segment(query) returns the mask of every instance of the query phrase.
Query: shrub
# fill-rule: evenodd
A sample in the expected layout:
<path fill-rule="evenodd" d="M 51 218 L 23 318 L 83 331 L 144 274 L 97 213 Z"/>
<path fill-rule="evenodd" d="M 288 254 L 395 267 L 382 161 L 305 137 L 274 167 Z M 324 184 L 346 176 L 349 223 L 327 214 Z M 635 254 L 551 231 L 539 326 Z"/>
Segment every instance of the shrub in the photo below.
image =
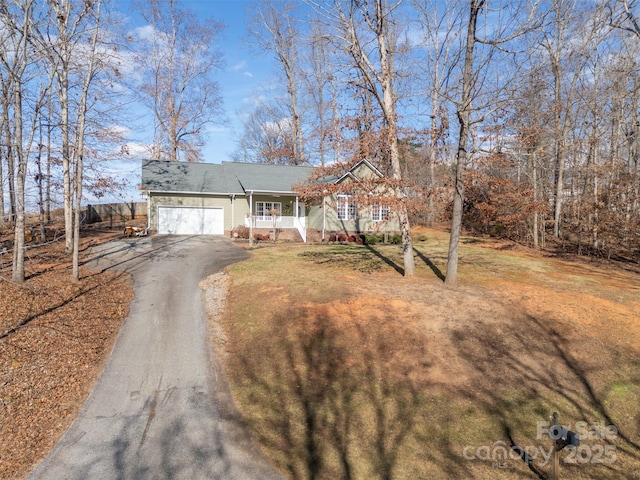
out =
<path fill-rule="evenodd" d="M 243 225 L 239 225 L 232 230 L 231 234 L 232 238 L 241 239 L 249 239 L 250 232 L 249 228 Z"/>
<path fill-rule="evenodd" d="M 402 235 L 400 234 L 395 234 L 389 237 L 389 243 L 392 244 L 401 244 L 402 242 Z"/>
<path fill-rule="evenodd" d="M 363 234 L 365 235 L 361 235 L 362 243 L 365 245 L 374 245 L 379 242 L 380 238 L 377 235 L 373 234 Z"/>

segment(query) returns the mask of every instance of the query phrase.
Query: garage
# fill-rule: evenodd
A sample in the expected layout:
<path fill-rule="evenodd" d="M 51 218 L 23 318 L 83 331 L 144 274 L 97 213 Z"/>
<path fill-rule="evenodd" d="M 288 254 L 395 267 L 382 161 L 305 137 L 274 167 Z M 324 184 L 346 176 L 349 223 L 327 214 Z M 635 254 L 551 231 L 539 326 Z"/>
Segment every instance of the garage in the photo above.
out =
<path fill-rule="evenodd" d="M 224 212 L 223 208 L 217 207 L 190 207 L 158 206 L 158 234 L 183 235 L 224 234 Z"/>

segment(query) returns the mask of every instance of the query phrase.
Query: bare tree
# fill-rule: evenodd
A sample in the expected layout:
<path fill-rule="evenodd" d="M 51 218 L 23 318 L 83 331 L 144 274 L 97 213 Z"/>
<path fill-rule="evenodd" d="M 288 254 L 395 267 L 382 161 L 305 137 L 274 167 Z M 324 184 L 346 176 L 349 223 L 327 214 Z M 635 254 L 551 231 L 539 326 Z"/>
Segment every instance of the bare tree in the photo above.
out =
<path fill-rule="evenodd" d="M 222 100 L 218 84 L 214 79 L 214 72 L 223 65 L 221 56 L 215 46 L 223 26 L 212 18 L 201 23 L 193 12 L 179 8 L 179 0 L 151 0 L 139 4 L 140 12 L 149 25 L 136 30 L 137 49 L 135 53 L 143 76 L 143 82 L 139 91 L 144 102 L 152 111 L 154 118 L 154 144 L 152 154 L 155 158 L 166 158 L 173 161 L 184 159 L 188 161 L 199 161 L 201 156 L 201 149 L 208 125 L 220 122 L 222 115 Z"/>
<path fill-rule="evenodd" d="M 4 190 L 5 178 L 7 182 L 9 202 L 9 218 L 13 221 L 15 214 L 15 209 L 14 172 L 15 170 L 11 145 L 11 124 L 10 120 L 12 99 L 11 98 L 11 75 L 4 65 L 0 72 L 0 85 L 1 119 L 0 137 L 2 140 L 0 143 L 0 197 L 2 200 L 0 207 L 0 217 L 3 221 L 6 215 L 5 208 L 5 192 Z M 6 38 L 3 38 L 2 50 L 6 52 Z M 3 35 L 8 35 L 8 29 L 4 30 Z M 6 163 L 6 170 L 3 170 L 3 162 Z"/>
<path fill-rule="evenodd" d="M 25 237 L 25 182 L 28 153 L 24 151 L 22 118 L 23 98 L 23 86 L 26 81 L 25 75 L 29 62 L 27 53 L 28 49 L 28 37 L 31 27 L 30 11 L 32 4 L 32 0 L 21 4 L 16 5 L 18 9 L 14 16 L 10 16 L 8 7 L 5 3 L 0 10 L 3 15 L 3 27 L 10 29 L 11 34 L 10 49 L 3 49 L 3 53 L 0 57 L 7 73 L 11 80 L 8 92 L 11 97 L 14 117 L 13 128 L 9 137 L 10 141 L 9 156 L 15 159 L 17 170 L 15 178 L 15 213 L 12 282 L 23 283 L 25 278 L 24 259 Z M 14 167 L 12 162 L 10 168 Z"/>
<path fill-rule="evenodd" d="M 608 242 L 610 251 L 614 249 L 612 242 L 616 243 L 618 248 L 622 247 L 628 251 L 638 248 L 640 236 L 638 226 L 640 197 L 640 121 L 638 112 L 640 84 L 638 77 L 638 53 L 640 34 L 640 15 L 638 2 L 634 0 L 609 0 L 605 5 L 608 23 L 613 29 L 613 34 L 622 34 L 614 40 L 617 62 L 608 70 L 614 77 L 612 93 L 616 108 L 612 110 L 613 120 L 611 140 L 611 156 L 608 185 L 602 185 L 602 198 L 610 201 L 598 203 L 605 206 L 611 201 L 607 214 L 600 217 L 608 220 L 603 227 L 608 231 L 608 235 L 603 233 L 600 243 L 603 247 Z M 618 160 L 626 159 L 626 165 L 615 165 Z M 606 227 L 613 222 L 613 228 Z M 620 212 L 624 212 L 624 216 L 620 217 Z M 635 243 L 630 239 L 635 238 Z M 628 37 L 636 41 L 630 41 Z"/>
<path fill-rule="evenodd" d="M 0 33 L 0 51 L 3 59 L 0 71 L 1 118 L 0 127 L 0 173 L 0 190 L 2 202 L 0 209 L 1 217 L 4 221 L 5 214 L 5 205 L 4 181 L 6 177 L 9 201 L 9 218 L 13 223 L 16 212 L 15 183 L 15 172 L 14 153 L 12 149 L 11 116 L 12 112 L 13 96 L 12 84 L 13 80 L 10 51 L 13 51 L 13 43 L 15 39 L 15 30 L 12 26 L 13 13 L 9 8 L 10 3 L 5 0 L 2 3 L 3 7 L 2 24 L 5 26 Z M 2 173 L 2 162 L 6 162 L 6 170 Z"/>
<path fill-rule="evenodd" d="M 428 182 L 426 186 L 428 190 L 432 190 L 435 186 L 436 167 L 438 152 L 448 133 L 448 114 L 445 103 L 449 95 L 448 89 L 454 68 L 460 60 L 460 49 L 456 38 L 462 30 L 460 23 L 464 17 L 459 8 L 463 5 L 459 2 L 444 2 L 437 0 L 414 0 L 415 5 L 422 28 L 424 37 L 423 43 L 426 51 L 424 61 L 420 62 L 420 66 L 425 70 L 425 97 L 430 94 L 431 100 L 429 116 L 430 120 L 428 150 Z M 433 223 L 435 216 L 434 195 L 429 195 L 427 218 L 429 223 Z"/>
<path fill-rule="evenodd" d="M 634 0 L 610 0 L 605 4 L 609 14 L 609 23 L 612 27 L 629 32 L 640 39 L 640 22 L 637 14 L 635 11 L 638 3 Z"/>
<path fill-rule="evenodd" d="M 335 38 L 340 42 L 338 46 L 346 52 L 361 82 L 358 86 L 370 94 L 382 112 L 387 152 L 386 161 L 389 166 L 391 177 L 397 184 L 394 193 L 397 203 L 397 212 L 402 236 L 402 246 L 404 269 L 404 275 L 410 277 L 415 275 L 415 265 L 408 214 L 406 207 L 402 201 L 407 192 L 402 187 L 402 174 L 399 149 L 398 128 L 398 97 L 395 86 L 399 74 L 395 69 L 395 56 L 398 52 L 398 32 L 394 23 L 393 15 L 399 4 L 390 5 L 386 0 L 376 0 L 372 2 L 342 2 L 337 0 L 323 3 L 309 0 L 309 3 L 334 30 Z"/>
<path fill-rule="evenodd" d="M 10 6 L 3 0 L 0 4 L 0 15 L 3 27 L 8 30 L 10 39 L 0 54 L 0 61 L 10 80 L 9 92 L 11 101 L 12 120 L 12 128 L 8 127 L 10 143 L 9 153 L 15 161 L 15 175 L 12 179 L 15 183 L 15 213 L 12 282 L 23 283 L 25 279 L 24 255 L 25 251 L 25 185 L 30 147 L 35 134 L 39 108 L 47 87 L 40 85 L 36 91 L 38 94 L 30 124 L 24 120 L 29 118 L 24 111 L 25 86 L 31 81 L 29 69 L 33 63 L 29 40 L 32 34 L 33 24 L 32 11 L 34 0 L 25 0 L 13 2 Z"/>
<path fill-rule="evenodd" d="M 51 161 L 51 139 L 53 128 L 60 131 L 60 149 L 62 166 L 66 248 L 72 255 L 72 274 L 74 279 L 79 280 L 79 246 L 86 149 L 86 135 L 88 115 L 94 108 L 99 96 L 95 90 L 96 76 L 106 65 L 106 54 L 99 45 L 103 20 L 103 1 L 79 2 L 72 0 L 51 0 L 42 13 L 48 20 L 35 28 L 32 41 L 55 82 L 55 97 L 47 101 L 47 162 Z M 51 121 L 55 111 L 59 117 L 55 122 Z M 48 182 L 51 174 L 48 170 L 47 175 Z"/>
<path fill-rule="evenodd" d="M 532 8 L 524 8 L 520 14 L 524 13 L 528 18 L 520 25 L 517 21 L 520 4 L 511 4 L 497 10 L 502 14 L 497 18 L 490 18 L 488 10 L 484 21 L 491 22 L 490 30 L 494 34 L 489 38 L 480 37 L 477 32 L 478 21 L 483 10 L 488 9 L 488 0 L 470 0 L 468 19 L 464 44 L 464 59 L 462 70 L 460 96 L 455 102 L 456 110 L 459 126 L 458 146 L 456 156 L 453 206 L 451 227 L 445 283 L 449 285 L 455 285 L 457 280 L 459 244 L 461 235 L 464 200 L 464 181 L 463 176 L 470 154 L 470 141 L 472 124 L 478 121 L 471 118 L 474 112 L 491 110 L 499 104 L 501 93 L 509 83 L 509 75 L 504 75 L 490 93 L 487 102 L 483 105 L 474 105 L 474 99 L 477 99 L 482 88 L 488 88 L 483 81 L 493 55 L 506 43 L 519 37 L 534 26 L 532 21 L 535 4 Z M 479 44 L 485 47 L 485 58 L 478 58 L 476 48 Z M 504 62 L 501 67 L 506 68 Z"/>
<path fill-rule="evenodd" d="M 52 22 L 57 29 L 54 35 L 47 27 L 42 33 L 40 43 L 45 54 L 48 58 L 57 82 L 57 91 L 60 110 L 61 148 L 63 175 L 63 191 L 65 230 L 65 243 L 67 251 L 71 253 L 73 246 L 73 202 L 71 152 L 70 139 L 70 115 L 69 82 L 72 40 L 75 36 L 84 14 L 83 10 L 75 19 L 71 19 L 71 0 L 61 0 L 51 3 L 51 10 L 54 21 Z"/>
<path fill-rule="evenodd" d="M 100 9 L 101 0 L 97 2 L 84 2 L 80 4 L 71 0 L 49 1 L 47 12 L 50 21 L 37 26 L 32 41 L 37 49 L 46 60 L 54 78 L 57 97 L 56 101 L 60 116 L 59 120 L 61 156 L 63 175 L 63 193 L 65 228 L 65 244 L 68 252 L 73 253 L 74 237 L 74 207 L 75 157 L 78 152 L 74 148 L 73 112 L 78 117 L 86 112 L 86 98 L 77 103 L 74 94 L 77 79 L 76 75 L 84 63 L 84 58 L 81 62 L 79 57 L 84 55 L 86 23 L 94 8 Z M 81 78 L 78 83 L 82 86 L 84 82 Z"/>
<path fill-rule="evenodd" d="M 72 273 L 74 279 L 79 281 L 79 265 L 81 209 L 82 202 L 85 143 L 86 118 L 87 116 L 89 91 L 96 73 L 98 35 L 100 30 L 102 0 L 94 0 L 93 7 L 93 32 L 86 53 L 87 66 L 82 83 L 80 95 L 78 99 L 76 115 L 74 147 L 75 185 L 74 225 L 73 240 Z"/>
<path fill-rule="evenodd" d="M 553 120 L 555 140 L 554 151 L 555 166 L 554 171 L 554 236 L 560 237 L 562 206 L 564 191 L 565 152 L 568 134 L 572 123 L 572 110 L 578 81 L 593 49 L 593 42 L 596 29 L 586 29 L 580 28 L 579 32 L 571 32 L 570 25 L 575 25 L 571 20 L 576 13 L 575 6 L 576 0 L 553 0 L 551 16 L 552 20 L 550 31 L 545 33 L 542 44 L 547 52 L 553 78 L 554 116 Z M 570 67 L 571 74 L 565 74 Z"/>
<path fill-rule="evenodd" d="M 516 149 L 515 156 L 520 157 L 524 166 L 524 175 L 528 177 L 528 181 L 532 191 L 533 203 L 538 204 L 548 204 L 547 199 L 544 195 L 545 189 L 545 158 L 550 157 L 549 146 L 552 142 L 551 122 L 552 110 L 546 100 L 547 96 L 545 88 L 547 84 L 544 71 L 538 64 L 533 64 L 528 74 L 523 76 L 522 80 L 517 90 L 519 94 L 514 99 L 512 111 L 512 116 L 509 120 L 509 125 L 513 132 L 516 139 Z M 544 216 L 545 210 L 538 208 L 533 210 L 530 222 L 530 232 L 533 248 L 544 248 Z"/>
<path fill-rule="evenodd" d="M 251 33 L 261 51 L 273 53 L 285 78 L 288 98 L 287 106 L 290 111 L 291 137 L 290 142 L 293 148 L 293 164 L 305 164 L 304 136 L 302 129 L 302 122 L 300 109 L 301 69 L 298 49 L 302 39 L 293 14 L 296 4 L 286 0 L 262 0 L 258 5 L 251 28 Z"/>
<path fill-rule="evenodd" d="M 317 122 L 310 139 L 317 141 L 317 153 L 319 157 L 319 163 L 321 167 L 325 166 L 331 145 L 330 138 L 337 139 L 328 117 L 332 106 L 336 106 L 335 89 L 330 87 L 335 86 L 335 74 L 332 69 L 331 61 L 328 53 L 329 45 L 329 40 L 321 25 L 315 22 L 309 40 L 308 58 L 306 62 L 308 66 L 303 79 L 314 107 L 315 121 Z"/>
<path fill-rule="evenodd" d="M 472 99 L 475 76 L 474 71 L 474 51 L 477 40 L 476 32 L 478 17 L 485 5 L 485 0 L 470 0 L 470 5 L 464 53 L 464 62 L 462 78 L 462 88 L 460 100 L 457 106 L 457 115 L 460 127 L 458 141 L 458 147 L 456 157 L 453 208 L 445 283 L 452 285 L 457 284 L 458 256 L 458 248 L 461 234 L 464 193 L 463 172 L 468 160 L 468 149 L 472 107 Z"/>
<path fill-rule="evenodd" d="M 234 153 L 234 158 L 238 161 L 275 164 L 296 164 L 299 159 L 294 154 L 295 149 L 292 141 L 290 117 L 283 111 L 282 102 L 273 99 L 268 102 L 261 102 L 246 117 L 244 124 L 244 130 L 239 145 L 238 151 Z"/>

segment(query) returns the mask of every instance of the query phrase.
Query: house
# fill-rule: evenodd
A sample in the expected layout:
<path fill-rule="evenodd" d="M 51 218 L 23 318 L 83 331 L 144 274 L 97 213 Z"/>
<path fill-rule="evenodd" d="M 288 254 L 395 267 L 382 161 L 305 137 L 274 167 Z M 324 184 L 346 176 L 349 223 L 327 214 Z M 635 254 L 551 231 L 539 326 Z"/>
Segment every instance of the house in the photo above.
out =
<path fill-rule="evenodd" d="M 380 208 L 359 210 L 349 195 L 332 195 L 309 205 L 305 204 L 293 190 L 294 185 L 303 183 L 313 171 L 314 167 L 233 162 L 224 162 L 220 164 L 175 162 L 155 160 L 144 160 L 142 164 L 142 189 L 147 201 L 148 229 L 159 234 L 222 234 L 229 235 L 234 228 L 243 225 L 255 231 L 268 233 L 276 229 L 291 238 L 298 238 L 304 241 L 325 239 L 328 234 L 343 232 L 348 234 L 372 231 L 398 231 L 397 222 L 390 217 L 388 209 Z M 354 181 L 367 175 L 382 175 L 368 161 L 361 161 L 340 177 L 328 178 L 322 181 L 337 183 Z"/>

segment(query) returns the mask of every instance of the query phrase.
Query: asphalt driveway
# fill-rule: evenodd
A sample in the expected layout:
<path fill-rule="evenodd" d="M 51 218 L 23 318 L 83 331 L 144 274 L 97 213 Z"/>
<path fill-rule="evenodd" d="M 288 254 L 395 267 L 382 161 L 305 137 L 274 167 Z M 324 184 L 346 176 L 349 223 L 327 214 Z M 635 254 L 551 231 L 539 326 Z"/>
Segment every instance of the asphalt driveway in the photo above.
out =
<path fill-rule="evenodd" d="M 166 236 L 116 241 L 94 248 L 89 266 L 97 271 L 112 268 L 133 273 L 135 298 L 104 371 L 77 418 L 52 451 L 27 478 L 34 479 L 281 479 L 264 460 L 235 409 L 210 342 L 201 291 L 198 286 L 201 280 L 228 265 L 246 258 L 247 254 L 223 236 Z"/>

